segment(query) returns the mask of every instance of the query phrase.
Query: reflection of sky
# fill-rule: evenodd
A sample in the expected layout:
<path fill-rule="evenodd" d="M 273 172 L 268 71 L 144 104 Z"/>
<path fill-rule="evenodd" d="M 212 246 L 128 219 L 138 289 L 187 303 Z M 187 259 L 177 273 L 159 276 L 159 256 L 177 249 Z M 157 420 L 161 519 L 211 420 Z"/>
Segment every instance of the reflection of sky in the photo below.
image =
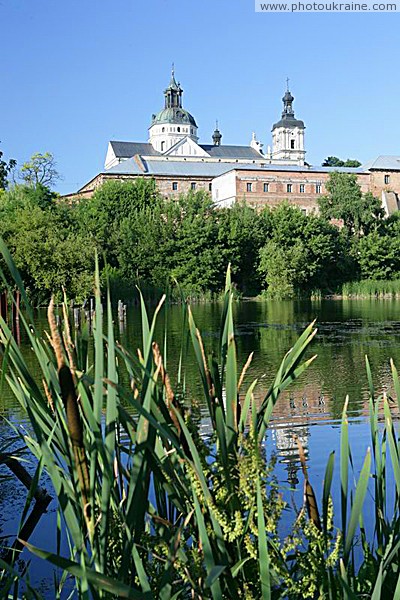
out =
<path fill-rule="evenodd" d="M 308 435 L 303 437 L 302 443 L 307 450 L 308 460 L 307 466 L 309 479 L 317 498 L 320 513 L 322 513 L 321 500 L 326 466 L 331 452 L 335 452 L 334 471 L 331 492 L 334 505 L 334 522 L 337 527 L 341 525 L 340 448 L 340 427 L 337 423 L 325 424 L 320 423 L 308 428 Z M 275 473 L 280 483 L 283 496 L 289 507 L 289 511 L 283 513 L 280 531 L 285 536 L 289 534 L 291 525 L 295 517 L 294 506 L 300 509 L 303 503 L 304 478 L 302 472 L 298 453 L 292 452 L 290 466 L 288 466 L 287 455 L 279 448 L 281 436 L 277 438 L 273 429 L 267 436 L 266 446 L 268 456 L 277 455 Z M 349 466 L 349 493 L 354 490 L 368 449 L 371 445 L 370 430 L 369 423 L 349 421 L 349 440 L 354 468 L 354 472 Z M 363 510 L 364 522 L 368 540 L 372 539 L 374 533 L 373 529 L 375 505 L 373 499 L 373 480 L 371 476 Z M 394 496 L 395 486 L 392 468 L 388 459 L 387 495 L 388 493 L 387 514 L 393 514 Z M 285 432 L 288 438 L 293 432 L 301 436 L 295 428 L 288 428 Z M 298 483 L 293 479 L 289 481 L 289 473 L 297 474 Z M 371 473 L 374 470 L 372 457 Z"/>

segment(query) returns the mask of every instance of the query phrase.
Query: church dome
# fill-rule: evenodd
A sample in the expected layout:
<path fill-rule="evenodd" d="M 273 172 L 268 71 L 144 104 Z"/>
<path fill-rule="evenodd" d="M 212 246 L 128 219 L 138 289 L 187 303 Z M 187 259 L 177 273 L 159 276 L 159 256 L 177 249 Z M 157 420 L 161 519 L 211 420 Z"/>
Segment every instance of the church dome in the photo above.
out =
<path fill-rule="evenodd" d="M 155 115 L 153 115 L 152 121 L 151 125 L 160 124 L 189 124 L 197 128 L 196 122 L 194 118 L 188 111 L 181 107 L 169 107 L 165 108 Z"/>
<path fill-rule="evenodd" d="M 295 118 L 293 107 L 294 98 L 288 88 L 287 89 L 282 99 L 282 101 L 284 106 L 281 119 L 273 125 L 272 130 L 273 131 L 278 128 L 282 128 L 293 129 L 298 128 L 305 129 L 304 122 Z"/>
<path fill-rule="evenodd" d="M 288 89 L 285 93 L 284 97 L 282 99 L 283 103 L 286 104 L 293 103 L 294 99 L 294 98 Z"/>

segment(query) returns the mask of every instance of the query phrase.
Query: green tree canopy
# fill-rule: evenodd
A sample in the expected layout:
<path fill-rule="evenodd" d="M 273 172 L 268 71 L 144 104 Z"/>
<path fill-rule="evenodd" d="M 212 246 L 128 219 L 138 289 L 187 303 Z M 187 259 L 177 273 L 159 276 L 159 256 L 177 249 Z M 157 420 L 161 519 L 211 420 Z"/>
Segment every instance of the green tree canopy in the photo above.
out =
<path fill-rule="evenodd" d="M 79 203 L 77 208 L 83 231 L 93 239 L 99 252 L 100 258 L 104 253 L 110 266 L 118 266 L 118 260 L 116 256 L 120 254 L 121 238 L 121 230 L 124 220 L 129 219 L 134 220 L 139 211 L 149 208 L 153 208 L 161 201 L 161 197 L 156 187 L 155 180 L 139 178 L 134 181 L 107 181 L 95 191 L 92 197 L 88 199 L 82 199 Z"/>
<path fill-rule="evenodd" d="M 259 212 L 244 203 L 237 202 L 230 208 L 219 209 L 217 213 L 218 227 L 218 243 L 224 251 L 225 262 L 231 264 L 233 281 L 242 292 L 247 295 L 257 295 L 261 290 L 261 278 L 258 271 L 259 253 L 260 248 L 264 246 L 271 233 L 271 212 L 267 210 Z"/>
<path fill-rule="evenodd" d="M 337 229 L 320 217 L 314 215 L 306 216 L 301 210 L 285 202 L 271 212 L 271 238 L 260 251 L 260 260 L 259 271 L 263 277 L 268 294 L 273 297 L 290 297 L 316 289 L 333 290 L 337 282 L 341 251 L 339 233 Z"/>
<path fill-rule="evenodd" d="M 358 236 L 362 233 L 367 234 L 378 225 L 384 214 L 379 200 L 370 193 L 363 194 L 357 180 L 357 175 L 351 174 L 334 172 L 330 174 L 326 186 L 328 194 L 321 197 L 318 201 L 321 216 L 327 219 L 333 219 L 342 220 L 345 227 L 349 235 L 354 234 Z"/>
<path fill-rule="evenodd" d="M 33 187 L 41 186 L 46 187 L 51 187 L 58 180 L 62 178 L 56 168 L 56 163 L 53 154 L 49 152 L 45 153 L 36 153 L 32 155 L 31 159 L 23 164 L 20 171 L 20 177 L 26 185 Z"/>
<path fill-rule="evenodd" d="M 125 277 L 137 276 L 163 288 L 173 277 L 188 291 L 197 294 L 207 292 L 218 292 L 222 287 L 226 260 L 218 241 L 217 211 L 215 211 L 209 195 L 201 191 L 182 195 L 178 198 L 162 199 L 152 207 L 148 206 L 127 216 L 121 223 L 119 252 L 116 258 Z"/>
<path fill-rule="evenodd" d="M 330 156 L 326 158 L 322 164 L 322 166 L 337 167 L 351 167 L 355 168 L 361 166 L 361 162 L 355 159 L 348 159 L 345 161 L 335 156 Z"/>
<path fill-rule="evenodd" d="M 61 295 L 63 286 L 71 297 L 82 300 L 93 292 L 94 246 L 81 230 L 74 208 L 59 200 L 54 203 L 54 194 L 42 186 L 31 188 L 24 186 L 17 186 L 2 196 L 0 203 L 0 234 L 7 244 L 19 269 L 28 292 L 36 304 L 47 303 L 52 293 Z"/>
<path fill-rule="evenodd" d="M 17 163 L 13 158 L 8 161 L 3 160 L 3 153 L 0 149 L 0 190 L 5 190 L 8 186 L 8 176 L 10 172 L 14 169 Z"/>
<path fill-rule="evenodd" d="M 361 238 L 358 246 L 359 252 L 360 275 L 362 279 L 389 280 L 399 276 L 400 268 L 400 239 L 398 236 L 380 235 L 376 230 L 368 235 Z"/>

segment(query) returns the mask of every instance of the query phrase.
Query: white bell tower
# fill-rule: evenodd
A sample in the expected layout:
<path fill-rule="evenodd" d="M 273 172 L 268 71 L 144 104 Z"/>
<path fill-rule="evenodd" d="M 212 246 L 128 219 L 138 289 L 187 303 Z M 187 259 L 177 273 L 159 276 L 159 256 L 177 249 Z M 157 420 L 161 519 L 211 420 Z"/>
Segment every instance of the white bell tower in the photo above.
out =
<path fill-rule="evenodd" d="M 284 106 L 281 120 L 273 125 L 272 132 L 272 159 L 282 161 L 288 164 L 304 165 L 305 161 L 304 136 L 305 128 L 304 122 L 295 118 L 294 112 L 292 107 L 294 98 L 290 92 L 288 84 L 289 80 L 287 78 L 287 89 L 282 99 Z"/>

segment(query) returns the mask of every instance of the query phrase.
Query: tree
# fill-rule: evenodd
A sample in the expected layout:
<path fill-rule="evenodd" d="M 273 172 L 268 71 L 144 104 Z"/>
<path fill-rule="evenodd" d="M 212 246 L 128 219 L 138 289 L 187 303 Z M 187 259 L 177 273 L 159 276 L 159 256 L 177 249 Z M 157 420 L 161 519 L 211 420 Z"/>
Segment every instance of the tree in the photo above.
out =
<path fill-rule="evenodd" d="M 8 163 L 2 159 L 3 155 L 3 151 L 0 151 L 0 190 L 5 190 L 8 186 L 8 180 L 7 182 L 8 175 L 15 167 L 17 163 L 14 159 L 9 159 Z"/>
<path fill-rule="evenodd" d="M 358 246 L 359 250 L 359 261 L 362 279 L 372 279 L 383 280 L 392 279 L 398 276 L 400 268 L 400 241 L 398 236 L 392 237 L 388 235 L 381 235 L 375 231 L 366 236 L 361 238 Z"/>
<path fill-rule="evenodd" d="M 25 286 L 33 302 L 38 305 L 47 303 L 52 293 L 62 296 L 62 287 L 66 288 L 68 297 L 81 300 L 91 294 L 93 289 L 94 258 L 95 252 L 94 244 L 88 235 L 81 231 L 76 208 L 60 201 L 52 202 L 53 194 L 45 187 L 32 188 L 25 186 L 17 186 L 2 195 L 0 205 L 0 234 L 8 246 L 22 277 Z"/>
<path fill-rule="evenodd" d="M 322 164 L 322 166 L 335 167 L 342 167 L 344 164 L 344 162 L 340 159 L 338 157 L 332 156 L 330 156 L 326 158 Z"/>
<path fill-rule="evenodd" d="M 179 215 L 175 222 L 177 230 L 175 241 L 174 264 L 171 270 L 171 274 L 184 288 L 197 294 L 206 292 L 217 293 L 223 288 L 224 276 L 228 262 L 223 253 L 222 248 L 218 241 L 218 212 L 214 207 L 211 199 L 208 193 L 201 191 L 180 196 L 176 205 Z M 172 201 L 166 201 L 167 204 Z"/>
<path fill-rule="evenodd" d="M 21 179 L 25 182 L 26 185 L 33 187 L 42 186 L 50 187 L 58 180 L 62 178 L 56 168 L 56 163 L 53 154 L 46 152 L 45 154 L 37 153 L 32 156 L 30 161 L 24 163 L 21 168 L 20 175 Z"/>
<path fill-rule="evenodd" d="M 261 289 L 261 279 L 258 271 L 259 251 L 265 244 L 270 235 L 271 227 L 271 212 L 267 210 L 260 212 L 243 203 L 237 202 L 230 208 L 219 209 L 217 213 L 218 227 L 218 243 L 223 249 L 226 262 L 231 264 L 233 282 L 237 285 L 238 289 L 247 295 L 257 295 Z"/>
<path fill-rule="evenodd" d="M 361 162 L 357 160 L 353 159 L 348 159 L 345 161 L 342 160 L 337 157 L 333 156 L 328 156 L 322 164 L 322 166 L 337 167 L 357 167 L 361 166 Z"/>
<path fill-rule="evenodd" d="M 271 238 L 260 251 L 260 261 L 259 270 L 266 284 L 268 295 L 275 297 L 293 297 L 298 294 L 307 295 L 314 289 L 327 290 L 331 291 L 338 284 L 338 266 L 340 262 L 341 248 L 338 229 L 317 216 L 306 216 L 297 208 L 285 203 L 271 211 Z"/>
<path fill-rule="evenodd" d="M 309 259 L 307 251 L 304 244 L 301 240 L 296 240 L 294 244 L 290 246 L 284 247 L 272 239 L 260 250 L 260 272 L 265 276 L 265 280 L 268 287 L 268 295 L 273 298 L 293 298 L 300 291 L 308 276 L 307 265 Z"/>
<path fill-rule="evenodd" d="M 344 167 L 356 168 L 361 166 L 361 162 L 355 159 L 347 159 L 344 164 Z"/>
<path fill-rule="evenodd" d="M 342 220 L 348 234 L 358 236 L 362 233 L 367 234 L 378 225 L 384 214 L 379 200 L 370 193 L 363 194 L 357 180 L 357 175 L 351 174 L 334 172 L 330 174 L 326 186 L 328 193 L 326 196 L 322 196 L 318 201 L 321 216 L 329 220 L 334 219 Z"/>
<path fill-rule="evenodd" d="M 154 209 L 162 200 L 153 179 L 138 178 L 134 181 L 107 181 L 97 189 L 91 198 L 82 200 L 77 207 L 79 213 L 83 231 L 95 241 L 100 256 L 105 255 L 108 264 L 114 267 L 118 267 L 118 256 L 121 256 L 121 247 L 125 246 L 126 234 L 132 244 L 132 237 L 124 230 L 129 229 L 133 232 L 137 230 L 137 214 L 146 209 Z M 142 224 L 143 235 L 151 226 L 151 222 Z"/>
<path fill-rule="evenodd" d="M 132 214 L 122 221 L 120 232 L 119 252 L 116 258 L 124 276 L 132 278 L 136 276 L 157 287 L 164 287 L 175 278 L 186 292 L 195 294 L 214 293 L 220 291 L 223 287 L 227 259 L 224 255 L 222 243 L 218 241 L 218 215 L 208 194 L 201 191 L 181 195 L 177 198 L 162 199 L 152 207 L 146 207 Z"/>

